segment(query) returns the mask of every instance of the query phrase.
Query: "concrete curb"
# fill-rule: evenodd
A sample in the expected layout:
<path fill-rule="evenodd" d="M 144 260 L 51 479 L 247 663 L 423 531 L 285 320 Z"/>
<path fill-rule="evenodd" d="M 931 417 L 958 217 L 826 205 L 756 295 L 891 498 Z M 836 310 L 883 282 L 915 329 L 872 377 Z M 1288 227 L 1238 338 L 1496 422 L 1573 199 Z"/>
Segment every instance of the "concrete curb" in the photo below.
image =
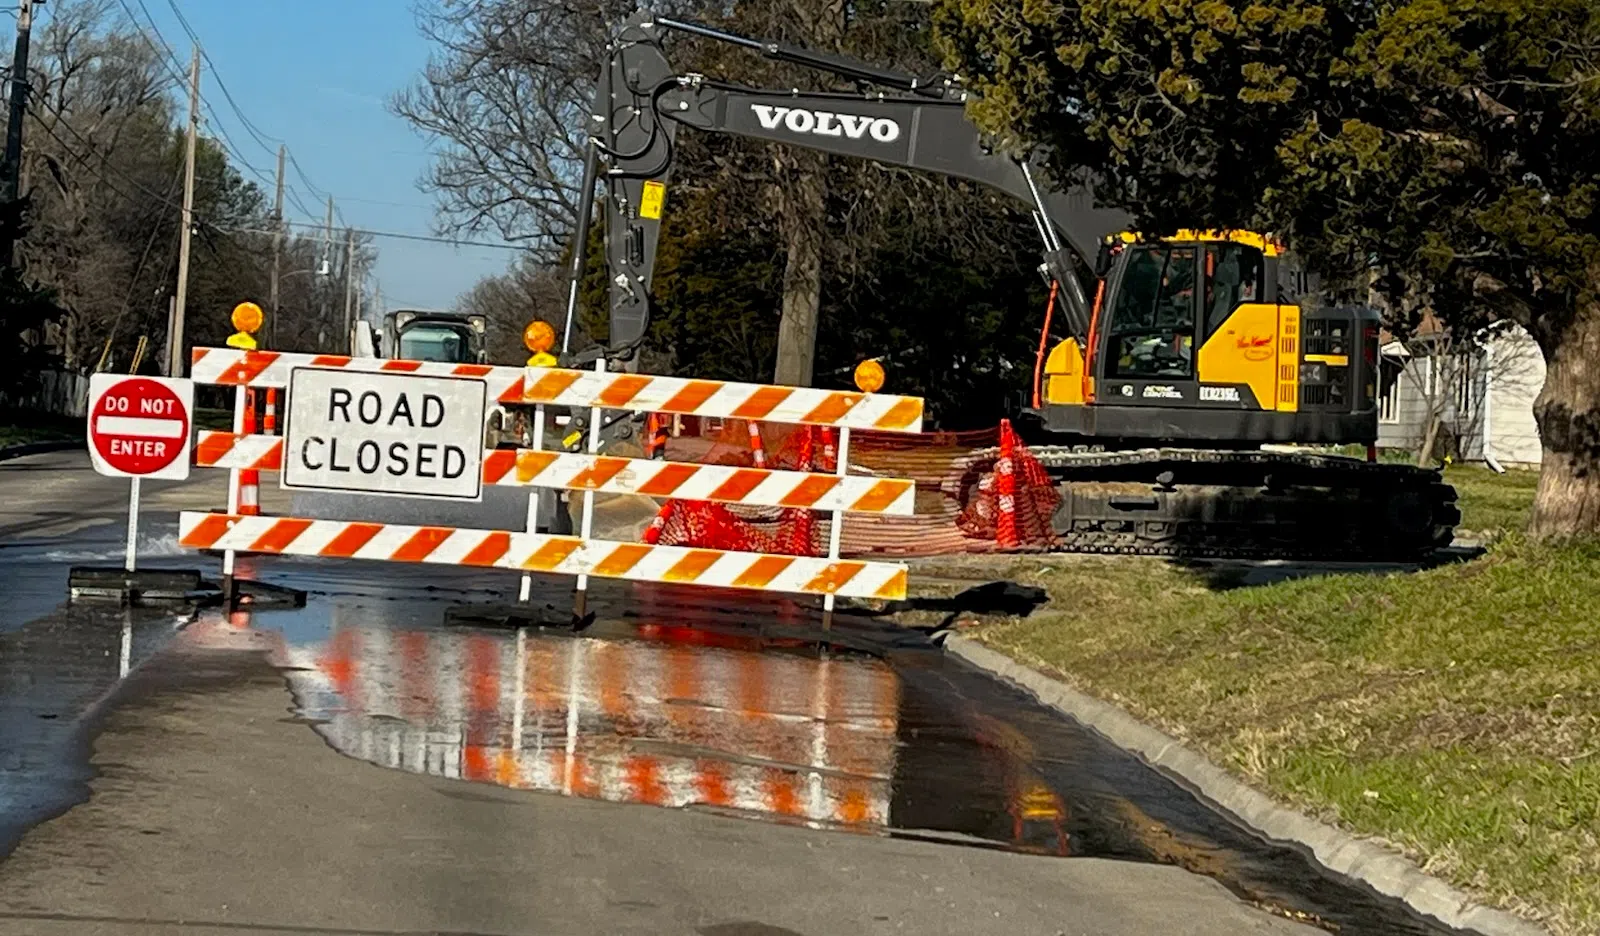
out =
<path fill-rule="evenodd" d="M 945 644 L 948 650 L 972 664 L 1031 692 L 1044 702 L 1105 736 L 1108 740 L 1172 774 L 1259 833 L 1276 840 L 1296 842 L 1310 849 L 1321 864 L 1336 872 L 1365 883 L 1450 926 L 1491 936 L 1550 936 L 1544 928 L 1506 912 L 1478 904 L 1465 893 L 1417 868 L 1412 862 L 1383 847 L 1279 805 L 1166 734 L 1139 721 L 1121 709 L 1091 697 L 991 649 L 970 638 L 952 635 Z"/>
<path fill-rule="evenodd" d="M 58 440 L 30 443 L 24 443 L 0 447 L 0 461 L 31 455 L 82 448 L 87 444 L 83 439 L 76 440 Z"/>

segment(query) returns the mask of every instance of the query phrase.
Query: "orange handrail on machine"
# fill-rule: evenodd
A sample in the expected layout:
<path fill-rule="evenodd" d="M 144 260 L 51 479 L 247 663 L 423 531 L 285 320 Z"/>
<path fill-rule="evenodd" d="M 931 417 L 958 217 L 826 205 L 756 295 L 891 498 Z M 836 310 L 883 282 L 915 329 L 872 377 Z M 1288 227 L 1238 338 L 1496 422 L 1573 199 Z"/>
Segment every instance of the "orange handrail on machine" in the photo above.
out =
<path fill-rule="evenodd" d="M 1047 307 L 1036 357 L 1032 388 L 1032 406 L 1036 409 L 1041 408 L 1041 390 L 1042 370 L 1046 356 L 1051 322 L 1059 285 L 1056 281 L 1052 279 Z"/>

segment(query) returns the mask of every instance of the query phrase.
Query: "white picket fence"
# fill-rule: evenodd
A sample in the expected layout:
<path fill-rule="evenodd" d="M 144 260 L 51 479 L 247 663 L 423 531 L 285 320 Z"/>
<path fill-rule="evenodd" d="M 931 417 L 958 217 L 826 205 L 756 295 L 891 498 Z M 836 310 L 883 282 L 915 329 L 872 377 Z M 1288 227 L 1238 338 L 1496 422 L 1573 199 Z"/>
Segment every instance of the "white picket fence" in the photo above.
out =
<path fill-rule="evenodd" d="M 70 417 L 85 418 L 90 377 L 75 372 L 47 371 L 42 374 L 37 388 L 29 393 L 10 396 L 0 392 L 0 408 L 26 410 Z"/>

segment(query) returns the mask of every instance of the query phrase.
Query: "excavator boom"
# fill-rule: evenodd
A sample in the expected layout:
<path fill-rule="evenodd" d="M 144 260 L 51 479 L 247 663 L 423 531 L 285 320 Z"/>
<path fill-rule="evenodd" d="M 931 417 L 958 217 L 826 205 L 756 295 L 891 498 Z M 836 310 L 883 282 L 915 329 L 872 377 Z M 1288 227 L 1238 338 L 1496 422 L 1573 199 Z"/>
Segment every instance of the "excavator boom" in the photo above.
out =
<path fill-rule="evenodd" d="M 1091 309 L 1081 281 L 1074 271 L 1069 249 L 1092 270 L 1102 237 L 1125 229 L 1131 218 L 1123 212 L 1096 207 L 1086 186 L 1061 193 L 1043 184 L 1040 166 L 991 148 L 965 114 L 966 92 L 947 78 L 918 78 L 836 56 L 755 40 L 707 27 L 640 12 L 628 20 L 615 41 L 613 57 L 595 96 L 596 143 L 609 164 L 605 174 L 612 347 L 627 345 L 643 336 L 659 232 L 663 188 L 673 168 L 675 134 L 679 127 L 781 143 L 970 180 L 1011 195 L 1030 206 L 1041 223 L 1046 268 L 1059 285 L 1069 331 L 1087 340 Z M 882 90 L 848 93 L 753 89 L 673 70 L 660 39 L 670 29 L 747 47 L 768 57 L 797 64 Z"/>

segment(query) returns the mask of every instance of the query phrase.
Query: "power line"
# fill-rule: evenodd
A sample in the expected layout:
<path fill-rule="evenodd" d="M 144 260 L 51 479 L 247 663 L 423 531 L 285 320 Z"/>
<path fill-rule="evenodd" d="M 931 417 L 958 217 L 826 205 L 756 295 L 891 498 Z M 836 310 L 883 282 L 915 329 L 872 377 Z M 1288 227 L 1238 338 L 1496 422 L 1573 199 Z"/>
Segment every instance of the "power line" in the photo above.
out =
<path fill-rule="evenodd" d="M 53 125 L 44 121 L 41 114 L 30 105 L 30 111 L 42 130 L 59 145 L 67 155 L 94 173 L 98 180 L 127 201 L 137 203 L 140 199 L 114 183 L 107 170 L 114 170 L 119 176 L 160 206 L 176 211 L 182 211 L 181 203 L 174 200 L 172 194 L 160 195 L 127 172 L 109 162 L 109 154 L 97 152 L 96 145 L 81 134 L 59 112 L 49 111 L 57 118 Z M 234 229 L 227 228 L 205 217 L 197 210 L 193 212 L 194 224 L 214 233 L 229 235 L 237 233 L 272 234 L 270 230 L 238 228 Z M 64 127 L 83 144 L 88 147 L 91 154 L 99 156 L 100 167 L 93 166 L 89 157 L 79 152 L 55 131 L 56 126 Z"/>
<path fill-rule="evenodd" d="M 317 213 L 310 210 L 301 199 L 299 195 L 292 187 L 286 186 L 285 189 L 287 199 L 298 209 L 301 214 L 308 218 L 317 218 Z"/>
<path fill-rule="evenodd" d="M 456 246 L 478 247 L 514 251 L 525 251 L 529 249 L 519 244 L 486 242 L 400 232 L 384 231 L 351 227 L 349 229 L 353 234 L 394 239 L 445 244 Z M 324 225 L 320 223 L 284 221 L 285 227 L 322 230 Z M 231 233 L 250 233 L 271 234 L 270 230 L 250 228 L 230 228 Z"/>
<path fill-rule="evenodd" d="M 199 50 L 202 59 L 210 68 L 210 75 L 222 92 L 230 108 L 257 144 L 275 154 L 275 147 L 267 141 L 282 142 L 260 130 L 248 117 L 235 99 L 197 33 L 174 0 L 167 0 L 186 34 Z M 141 36 L 160 59 L 168 74 L 181 86 L 187 84 L 182 61 L 162 33 L 144 0 L 135 0 L 149 23 L 148 31 L 126 0 L 118 0 L 119 4 L 133 22 Z M 210 116 L 210 122 L 216 136 L 235 159 L 265 185 L 275 187 L 275 179 L 249 161 L 229 135 L 219 114 L 211 102 L 201 95 L 201 106 Z M 291 152 L 289 158 L 302 182 L 315 196 L 320 194 L 319 188 L 312 183 Z"/>
<path fill-rule="evenodd" d="M 130 278 L 129 287 L 123 303 L 113 322 L 107 342 L 108 346 L 115 341 L 122 320 L 129 310 L 142 273 L 162 226 L 159 217 L 152 226 L 143 251 Z M 168 191 L 168 198 L 175 196 L 183 178 L 183 171 L 181 167 L 175 174 Z"/>
<path fill-rule="evenodd" d="M 222 76 L 221 70 L 210 57 L 198 33 L 189 22 L 176 0 L 168 0 L 168 4 L 187 35 L 199 50 L 203 61 L 209 66 L 211 78 L 217 85 L 233 113 L 257 144 L 274 156 L 278 145 L 288 146 L 286 141 L 272 136 L 259 128 L 248 116 L 232 94 Z M 288 157 L 297 175 L 311 194 L 321 200 L 326 194 L 314 184 L 295 158 L 293 151 L 289 150 Z M 235 147 L 235 155 L 260 178 L 269 185 L 275 185 L 275 179 L 267 179 L 266 173 L 253 167 Z M 211 112 L 220 134 L 227 135 L 221 126 L 221 121 L 208 103 L 207 107 Z"/>
<path fill-rule="evenodd" d="M 288 160 L 297 175 L 309 191 L 311 195 L 319 200 L 325 199 L 328 193 L 321 190 L 312 183 L 298 162 L 293 150 L 288 149 Z"/>
<path fill-rule="evenodd" d="M 168 4 L 188 36 L 200 50 L 201 57 L 211 69 L 211 74 L 232 110 L 255 141 L 270 153 L 275 152 L 275 146 L 285 142 L 262 132 L 245 114 L 222 79 L 220 71 L 205 49 L 204 44 L 185 16 L 175 0 L 168 0 Z"/>
<path fill-rule="evenodd" d="M 181 60 L 167 43 L 156 26 L 153 17 L 150 17 L 150 28 L 155 34 L 156 38 L 152 39 L 137 15 L 125 0 L 118 0 L 119 4 L 135 26 L 139 34 L 156 54 L 169 75 L 180 87 L 186 84 Z M 149 12 L 142 0 L 138 0 L 140 7 L 149 18 Z"/>
<path fill-rule="evenodd" d="M 65 152 L 95 173 L 107 186 L 127 200 L 134 201 L 139 200 L 111 183 L 107 170 L 113 168 L 109 161 L 109 153 L 99 153 L 97 145 L 77 131 L 62 114 L 52 109 L 40 99 L 39 103 L 56 119 L 53 124 L 46 122 L 33 104 L 29 103 L 29 110 L 41 128 L 62 147 Z M 166 197 L 157 194 L 120 167 L 114 167 L 118 174 L 149 197 L 170 208 L 182 208 L 179 204 Z M 89 159 L 78 152 L 55 132 L 55 126 L 65 127 L 72 135 L 88 148 L 90 153 L 99 156 L 100 165 L 98 169 L 90 165 Z"/>

